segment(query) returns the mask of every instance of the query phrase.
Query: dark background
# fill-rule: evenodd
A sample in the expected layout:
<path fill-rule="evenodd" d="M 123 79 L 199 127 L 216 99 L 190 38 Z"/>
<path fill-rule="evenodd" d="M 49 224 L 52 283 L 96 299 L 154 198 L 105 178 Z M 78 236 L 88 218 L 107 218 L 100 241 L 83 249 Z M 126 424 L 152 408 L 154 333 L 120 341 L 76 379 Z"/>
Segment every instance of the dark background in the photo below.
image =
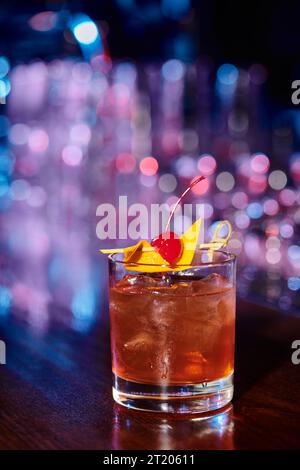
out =
<path fill-rule="evenodd" d="M 300 299 L 300 108 L 291 103 L 291 82 L 300 78 L 299 2 L 156 0 L 113 0 L 54 2 L 1 0 L 0 11 L 0 337 L 7 345 L 6 365 L 0 366 L 0 449 L 209 449 L 299 448 L 299 369 L 291 361 L 291 345 L 299 333 Z M 98 204 L 110 202 L 117 206 L 119 195 L 127 195 L 129 203 L 173 203 L 195 176 L 205 171 L 204 159 L 210 163 L 206 189 L 187 195 L 186 202 L 206 204 L 206 241 L 210 240 L 217 221 L 227 218 L 234 229 L 227 247 L 238 256 L 235 394 L 232 408 L 210 420 L 187 418 L 176 420 L 136 414 L 119 409 L 112 400 L 109 332 L 107 258 L 99 253 L 99 248 L 132 245 L 134 240 L 100 240 L 96 233 Z M 84 45 L 84 35 L 77 38 L 71 21 L 78 13 L 88 15 L 90 30 L 97 25 L 96 55 L 93 44 Z M 150 155 L 151 173 L 143 167 Z M 56 22 L 50 27 L 43 23 L 54 17 Z M 171 177 L 171 185 L 163 181 Z"/>
<path fill-rule="evenodd" d="M 290 90 L 288 84 L 299 77 L 300 31 L 299 27 L 300 5 L 297 1 L 254 2 L 250 1 L 239 2 L 235 1 L 157 0 L 119 0 L 50 2 L 34 1 L 19 2 L 4 0 L 0 6 L 0 40 L 2 52 L 17 61 L 26 61 L 37 57 L 49 60 L 54 57 L 75 55 L 79 52 L 77 44 L 65 43 L 63 32 L 69 13 L 84 11 L 103 26 L 112 58 L 128 58 L 143 61 L 163 60 L 169 57 L 174 57 L 190 63 L 198 56 L 207 57 L 218 65 L 224 62 L 231 62 L 244 67 L 256 62 L 262 63 L 267 66 L 269 73 L 268 89 L 273 98 L 279 102 L 290 105 Z M 32 15 L 44 10 L 60 11 L 60 20 L 54 31 L 41 35 L 30 28 L 27 21 Z"/>

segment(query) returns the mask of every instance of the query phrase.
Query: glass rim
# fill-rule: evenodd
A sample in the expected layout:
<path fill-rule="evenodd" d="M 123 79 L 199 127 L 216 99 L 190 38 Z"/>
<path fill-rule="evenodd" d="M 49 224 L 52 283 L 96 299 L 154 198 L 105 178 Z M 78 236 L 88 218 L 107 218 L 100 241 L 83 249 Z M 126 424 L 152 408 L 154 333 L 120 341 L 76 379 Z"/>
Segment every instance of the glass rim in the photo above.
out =
<path fill-rule="evenodd" d="M 223 260 L 214 261 L 210 261 L 201 263 L 194 264 L 176 264 L 172 265 L 168 264 L 156 264 L 133 262 L 127 262 L 123 260 L 118 260 L 114 258 L 117 256 L 121 253 L 112 253 L 107 256 L 110 262 L 121 265 L 143 267 L 143 266 L 148 267 L 152 266 L 153 267 L 173 269 L 184 268 L 192 268 L 225 265 L 236 260 L 236 255 L 232 253 L 221 249 L 217 250 L 213 250 L 213 253 L 221 253 L 227 257 Z M 207 248 L 197 248 L 194 252 L 207 252 L 210 250 Z"/>

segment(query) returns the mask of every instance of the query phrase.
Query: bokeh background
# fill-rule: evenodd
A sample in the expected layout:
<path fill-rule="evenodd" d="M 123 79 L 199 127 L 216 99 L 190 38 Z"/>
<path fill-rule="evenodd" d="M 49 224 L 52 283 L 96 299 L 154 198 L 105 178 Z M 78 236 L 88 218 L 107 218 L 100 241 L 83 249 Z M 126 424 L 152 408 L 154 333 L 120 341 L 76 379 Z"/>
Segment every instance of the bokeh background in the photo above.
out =
<path fill-rule="evenodd" d="M 52 2 L 35 1 L 19 3 L 4 0 L 0 6 L 0 318 L 2 324 L 17 316 L 41 336 L 53 320 L 85 334 L 106 311 L 107 274 L 106 259 L 98 253 L 99 248 L 108 245 L 96 237 L 97 206 L 104 202 L 118 203 L 118 196 L 127 194 L 129 202 L 172 203 L 196 175 L 205 174 L 208 181 L 196 187 L 186 202 L 204 203 L 208 240 L 218 220 L 226 218 L 231 221 L 234 231 L 229 247 L 239 256 L 238 295 L 258 303 L 271 304 L 285 313 L 300 314 L 300 111 L 291 101 L 292 81 L 300 78 L 299 56 L 300 36 L 298 25 L 300 6 L 297 2 L 284 3 L 250 2 L 175 0 L 119 0 Z"/>

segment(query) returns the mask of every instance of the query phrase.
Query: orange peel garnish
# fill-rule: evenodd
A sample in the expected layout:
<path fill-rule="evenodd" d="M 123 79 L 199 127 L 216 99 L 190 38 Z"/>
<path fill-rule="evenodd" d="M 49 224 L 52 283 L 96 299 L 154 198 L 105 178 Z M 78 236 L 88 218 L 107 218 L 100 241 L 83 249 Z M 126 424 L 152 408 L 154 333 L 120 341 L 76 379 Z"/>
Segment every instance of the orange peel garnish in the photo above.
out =
<path fill-rule="evenodd" d="M 208 255 L 211 259 L 212 255 L 212 252 L 219 249 L 224 248 L 227 244 L 232 234 L 232 227 L 229 221 L 227 220 L 223 220 L 218 223 L 215 229 L 214 233 L 210 242 L 199 245 L 201 249 L 208 249 Z M 219 232 L 226 226 L 228 230 L 226 237 L 220 237 Z"/>
<path fill-rule="evenodd" d="M 168 264 L 164 258 L 152 247 L 150 243 L 145 240 L 141 240 L 136 244 L 130 247 L 111 249 L 101 249 L 100 251 L 105 254 L 124 253 L 125 268 L 132 271 L 154 273 L 154 272 L 179 271 L 191 267 L 195 251 L 197 247 L 200 230 L 202 222 L 202 218 L 198 218 L 188 230 L 183 233 L 181 237 L 183 248 L 181 256 L 174 267 Z M 210 243 L 199 244 L 199 248 L 206 248 L 212 256 L 212 251 L 225 247 L 232 233 L 232 228 L 230 223 L 226 220 L 218 222 Z M 227 237 L 220 237 L 219 232 L 226 224 L 228 231 Z"/>
<path fill-rule="evenodd" d="M 124 253 L 124 261 L 129 264 L 125 264 L 126 269 L 131 270 L 145 272 L 156 272 L 180 270 L 183 268 L 177 267 L 173 267 L 167 264 L 166 260 L 145 240 L 142 240 L 136 244 L 130 247 L 115 249 L 104 249 L 99 251 L 105 254 Z M 197 246 L 202 219 L 198 218 L 195 222 L 187 231 L 183 233 L 181 237 L 183 248 L 180 258 L 175 265 L 184 265 L 185 268 L 190 265 L 193 259 L 195 250 Z M 135 262 L 144 266 L 133 265 Z"/>

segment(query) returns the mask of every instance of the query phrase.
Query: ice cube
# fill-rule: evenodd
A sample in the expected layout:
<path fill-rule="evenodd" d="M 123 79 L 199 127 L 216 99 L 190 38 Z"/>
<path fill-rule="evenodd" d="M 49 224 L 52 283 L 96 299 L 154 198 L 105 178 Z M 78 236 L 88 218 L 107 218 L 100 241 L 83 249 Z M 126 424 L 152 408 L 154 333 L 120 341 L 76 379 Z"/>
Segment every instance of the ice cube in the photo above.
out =
<path fill-rule="evenodd" d="M 140 276 L 138 275 L 133 275 L 129 274 L 131 275 L 126 275 L 117 283 L 118 287 L 125 287 L 135 285 L 137 284 Z"/>
<path fill-rule="evenodd" d="M 229 282 L 226 278 L 219 274 L 214 273 L 202 279 L 194 280 L 190 281 L 189 286 L 191 294 L 202 294 L 200 295 L 219 293 L 231 287 Z"/>
<path fill-rule="evenodd" d="M 137 275 L 126 275 L 120 282 L 119 280 L 118 286 L 123 287 L 130 286 L 153 287 L 165 287 L 171 285 L 171 279 L 169 275 L 164 273 L 156 273 L 152 275 L 139 274 Z"/>
<path fill-rule="evenodd" d="M 172 353 L 171 349 L 166 347 L 166 345 L 164 345 L 159 352 L 158 361 L 158 367 L 160 378 L 160 379 L 164 380 L 168 380 L 171 371 L 170 370 L 172 357 Z"/>
<path fill-rule="evenodd" d="M 208 282 L 212 285 L 219 287 L 223 288 L 222 289 L 231 287 L 231 285 L 228 279 L 221 275 L 217 273 L 214 273 L 210 275 L 203 279 L 203 281 Z"/>
<path fill-rule="evenodd" d="M 163 297 L 153 299 L 151 307 L 151 311 L 149 315 L 149 322 L 152 327 L 154 327 L 157 333 L 164 333 L 167 328 L 168 333 L 170 333 L 169 328 L 175 326 L 178 316 L 180 316 L 181 312 L 180 306 L 176 297 L 165 297 L 161 296 Z"/>
<path fill-rule="evenodd" d="M 148 333 L 146 332 L 142 332 L 135 336 L 129 341 L 124 344 L 125 349 L 131 352 L 143 352 L 148 351 L 152 348 L 154 344 L 154 340 L 152 336 Z"/>

